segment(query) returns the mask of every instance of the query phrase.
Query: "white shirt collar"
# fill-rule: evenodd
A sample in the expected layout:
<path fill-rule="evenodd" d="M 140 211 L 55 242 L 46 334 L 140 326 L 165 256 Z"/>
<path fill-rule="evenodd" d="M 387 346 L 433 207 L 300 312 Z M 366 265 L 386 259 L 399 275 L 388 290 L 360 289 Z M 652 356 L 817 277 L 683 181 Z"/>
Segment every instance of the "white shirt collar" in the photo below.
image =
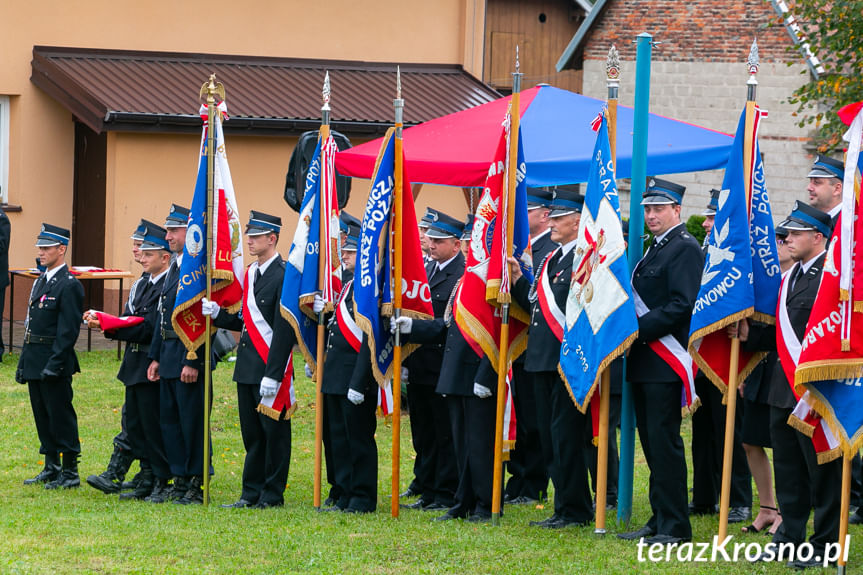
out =
<path fill-rule="evenodd" d="M 52 269 L 45 272 L 45 281 L 47 282 L 51 280 L 60 270 L 66 267 L 65 263 Z"/>
<path fill-rule="evenodd" d="M 443 270 L 448 264 L 458 257 L 458 252 L 456 255 L 444 262 L 440 263 L 437 264 L 436 270 L 439 271 Z"/>
<path fill-rule="evenodd" d="M 253 262 L 253 266 L 260 271 L 262 275 L 264 274 L 272 262 L 280 255 L 277 251 L 274 255 L 262 264 L 259 265 L 257 261 Z"/>
<path fill-rule="evenodd" d="M 162 272 L 155 276 L 151 275 L 149 279 L 150 284 L 155 284 L 167 273 L 170 266 L 163 270 Z"/>
<path fill-rule="evenodd" d="M 181 267 L 182 260 L 183 258 L 184 252 L 180 252 L 176 257 L 175 262 L 178 269 Z"/>
<path fill-rule="evenodd" d="M 836 217 L 839 212 L 840 212 L 842 207 L 842 203 L 841 202 L 828 211 L 828 214 L 832 217 L 830 218 Z"/>
<path fill-rule="evenodd" d="M 683 222 L 680 222 L 680 223 L 674 226 L 673 226 L 660 235 L 659 236 L 655 236 L 655 243 L 657 244 L 661 242 L 671 231 L 675 230 L 678 226 L 682 225 Z"/>
<path fill-rule="evenodd" d="M 577 242 L 577 238 L 561 246 L 561 257 L 566 256 L 571 249 L 575 246 Z"/>
<path fill-rule="evenodd" d="M 537 241 L 544 236 L 548 234 L 550 234 L 550 228 L 546 228 L 546 229 L 535 236 L 534 236 L 530 238 L 531 242 L 535 242 Z"/>

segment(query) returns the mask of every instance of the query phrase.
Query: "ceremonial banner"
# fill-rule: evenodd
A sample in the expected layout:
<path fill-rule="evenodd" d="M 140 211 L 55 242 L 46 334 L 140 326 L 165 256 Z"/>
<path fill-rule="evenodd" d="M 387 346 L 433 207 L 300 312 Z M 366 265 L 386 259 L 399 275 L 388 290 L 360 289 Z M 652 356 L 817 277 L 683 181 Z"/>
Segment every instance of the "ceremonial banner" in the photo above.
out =
<path fill-rule="evenodd" d="M 779 266 L 774 230 L 757 140 L 757 134 L 762 112 L 756 107 L 752 131 L 746 135 L 745 110 L 741 115 L 719 196 L 713 229 L 708 238 L 708 249 L 700 288 L 694 308 L 690 329 L 689 350 L 698 366 L 725 395 L 729 380 L 731 341 L 724 328 L 749 316 L 762 322 L 773 323 L 781 274 Z M 741 352 L 737 377 L 740 382 L 751 372 L 766 353 Z M 751 206 L 747 205 L 747 193 L 744 169 L 744 143 L 748 138 L 752 143 Z"/>
<path fill-rule="evenodd" d="M 324 143 L 319 139 L 307 172 L 304 194 L 296 230 L 287 259 L 280 301 L 281 313 L 294 329 L 300 350 L 311 369 L 316 369 L 317 314 L 312 310 L 315 293 L 320 293 L 325 303 L 324 312 L 332 311 L 336 297 L 342 287 L 338 272 L 340 265 L 339 242 L 339 213 L 335 182 L 334 159 L 337 147 L 331 135 Z M 319 265 L 324 265 L 324 284 L 319 286 Z M 320 227 L 322 217 L 324 225 L 323 235 Z"/>
<path fill-rule="evenodd" d="M 372 368 L 377 382 L 382 386 L 392 378 L 395 338 L 385 317 L 392 315 L 394 297 L 392 283 L 394 264 L 394 254 L 391 243 L 397 218 L 393 217 L 395 180 L 395 129 L 390 127 L 380 150 L 362 222 L 359 250 L 355 267 L 354 304 L 356 322 L 367 335 L 372 357 Z M 402 225 L 402 316 L 428 320 L 434 316 L 428 282 L 419 241 L 418 230 L 411 186 L 407 174 L 403 171 Z M 402 345 L 402 360 L 418 346 L 415 344 Z"/>
<path fill-rule="evenodd" d="M 91 315 L 95 315 L 99 322 L 99 326 L 102 331 L 112 331 L 137 325 L 143 322 L 145 318 L 141 316 L 116 316 L 100 311 L 90 311 Z"/>
<path fill-rule="evenodd" d="M 561 348 L 559 369 L 575 404 L 582 413 L 586 413 L 589 401 L 600 380 L 602 372 L 615 358 L 624 353 L 637 337 L 638 325 L 632 294 L 620 215 L 619 201 L 608 135 L 607 118 L 603 115 L 597 136 L 584 202 L 575 250 L 569 293 L 567 297 L 565 327 Z"/>
<path fill-rule="evenodd" d="M 863 443 L 863 336 L 863 249 L 860 241 L 863 225 L 859 217 L 861 189 L 860 176 L 863 165 L 863 156 L 860 152 L 863 138 L 863 111 L 857 103 L 843 109 L 840 114 L 846 122 L 851 120 L 851 127 L 845 135 L 848 147 L 845 163 L 842 206 L 839 220 L 828 245 L 820 286 L 801 346 L 800 358 L 794 381 L 796 393 L 809 395 L 809 403 L 827 423 L 847 456 L 852 456 Z M 856 115 L 849 114 L 849 109 L 856 109 Z"/>
<path fill-rule="evenodd" d="M 172 325 L 187 349 L 189 359 L 197 358 L 195 350 L 203 344 L 205 339 L 205 320 L 201 310 L 200 300 L 206 296 L 206 281 L 208 258 L 211 269 L 211 299 L 231 312 L 236 312 L 242 306 L 243 250 L 242 234 L 231 176 L 227 160 L 221 116 L 227 117 L 225 103 L 219 104 L 214 119 L 213 133 L 215 137 L 214 182 L 212 203 L 213 209 L 213 237 L 212 254 L 207 254 L 207 220 L 208 191 L 207 178 L 208 174 L 207 141 L 209 136 L 207 108 L 202 106 L 200 111 L 204 124 L 201 141 L 201 152 L 195 189 L 187 229 L 174 310 L 172 316 Z"/>
<path fill-rule="evenodd" d="M 526 280 L 533 284 L 532 260 L 530 252 L 523 148 L 520 133 L 518 139 L 518 157 L 514 166 L 509 156 L 510 116 L 508 111 L 496 151 L 488 172 L 482 197 L 477 207 L 468 252 L 462 286 L 458 291 L 454 308 L 456 322 L 466 339 L 476 343 L 490 359 L 493 367 L 497 370 L 500 345 L 501 320 L 499 306 L 511 301 L 505 239 L 508 211 L 513 210 L 512 256 L 518 261 Z M 510 308 L 509 340 L 507 365 L 523 352 L 527 343 L 527 327 L 530 321 L 529 310 L 523 310 L 513 301 Z M 516 169 L 515 205 L 509 207 L 506 186 L 510 169 Z"/>
<path fill-rule="evenodd" d="M 388 381 L 384 386 L 379 386 L 377 396 L 378 415 L 384 417 L 386 421 L 391 418 L 393 407 L 393 399 L 392 382 Z"/>

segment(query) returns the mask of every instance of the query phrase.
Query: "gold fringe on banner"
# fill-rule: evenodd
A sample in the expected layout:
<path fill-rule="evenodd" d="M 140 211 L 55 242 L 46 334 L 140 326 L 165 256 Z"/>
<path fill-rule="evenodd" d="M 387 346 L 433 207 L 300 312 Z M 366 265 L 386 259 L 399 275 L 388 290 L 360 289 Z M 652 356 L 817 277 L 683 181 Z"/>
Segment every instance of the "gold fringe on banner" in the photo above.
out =
<path fill-rule="evenodd" d="M 291 326 L 295 335 L 296 344 L 300 351 L 303 357 L 305 362 L 310 368 L 312 372 L 316 371 L 317 367 L 315 354 L 307 348 L 303 339 L 301 336 L 301 332 L 296 318 L 295 318 L 288 312 L 284 306 L 280 304 L 280 312 L 282 316 Z"/>
<path fill-rule="evenodd" d="M 284 417 L 282 417 L 282 412 L 261 404 L 257 405 L 256 411 L 268 417 L 277 421 L 286 420 L 290 419 L 291 417 L 297 409 L 297 405 L 296 403 L 286 410 Z"/>
<path fill-rule="evenodd" d="M 456 311 L 456 316 L 452 319 L 466 328 L 474 337 L 479 344 L 484 353 L 488 356 L 496 373 L 498 368 L 499 352 L 499 347 L 491 334 L 489 334 L 481 322 L 467 311 L 465 309 L 463 305 L 459 305 Z M 527 343 L 527 330 L 525 329 L 516 338 L 511 340 L 508 349 L 507 364 L 511 363 L 526 349 Z"/>
<path fill-rule="evenodd" d="M 815 428 L 814 426 L 807 423 L 801 419 L 796 416 L 792 414 L 788 416 L 787 424 L 806 436 L 811 438 L 814 434 Z"/>
<path fill-rule="evenodd" d="M 853 457 L 863 445 L 863 428 L 856 430 L 853 436 L 849 438 L 846 430 L 839 425 L 835 413 L 818 389 L 802 385 L 799 387 L 803 391 L 809 390 L 809 396 L 810 406 L 827 424 L 833 434 L 839 441 L 839 447 L 819 455 L 818 464 L 831 461 L 839 456 L 833 454 L 838 450 L 849 457 Z"/>
<path fill-rule="evenodd" d="M 369 319 L 355 311 L 355 322 L 365 334 L 367 342 L 370 348 L 372 369 L 374 377 L 379 386 L 383 388 L 389 380 L 393 380 L 393 373 L 394 363 L 391 363 L 389 368 L 385 374 L 381 372 L 374 358 L 378 357 L 375 339 L 369 336 L 372 331 L 371 323 Z M 420 344 L 412 343 L 402 344 L 402 363 L 414 351 L 418 348 Z M 405 315 L 414 319 L 431 319 L 425 314 L 415 312 L 405 313 Z M 356 302 L 354 302 L 354 308 L 356 311 Z M 405 312 L 408 310 L 401 310 Z"/>
<path fill-rule="evenodd" d="M 571 386 L 568 381 L 561 366 L 558 363 L 558 372 L 570 397 L 577 408 L 582 414 L 586 414 L 591 399 L 600 384 L 603 371 L 618 357 L 627 351 L 632 344 L 638 337 L 638 329 L 631 334 L 620 344 L 600 361 L 596 376 L 592 384 L 585 397 L 583 405 L 579 404 L 574 396 Z"/>
<path fill-rule="evenodd" d="M 844 360 L 822 360 L 807 362 L 802 365 L 798 365 L 795 375 L 795 389 L 800 389 L 802 384 L 819 381 L 835 379 L 839 379 L 863 377 L 863 359 L 859 358 Z"/>

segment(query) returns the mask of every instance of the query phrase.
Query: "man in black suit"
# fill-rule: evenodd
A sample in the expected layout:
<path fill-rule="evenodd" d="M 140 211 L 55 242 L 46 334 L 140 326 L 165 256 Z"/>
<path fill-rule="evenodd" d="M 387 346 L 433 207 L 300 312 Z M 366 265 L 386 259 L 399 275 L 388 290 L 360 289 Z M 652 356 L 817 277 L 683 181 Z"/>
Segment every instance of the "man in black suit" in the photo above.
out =
<path fill-rule="evenodd" d="M 810 512 L 814 509 L 814 532 L 809 541 L 814 549 L 812 562 L 792 561 L 791 565 L 800 568 L 818 565 L 813 557 L 823 557 L 825 545 L 838 539 L 840 511 L 841 458 L 820 465 L 811 439 L 788 424 L 788 419 L 797 403 L 785 370 L 778 362 L 772 375 L 768 397 L 770 408 L 770 432 L 777 497 L 783 520 L 773 538 L 774 543 L 805 543 Z M 783 329 L 782 311 L 777 319 L 778 327 L 740 321 L 739 336 L 746 350 L 771 350 L 776 348 L 779 339 L 798 345 L 802 341 L 819 286 L 826 253 L 826 242 L 832 232 L 832 220 L 829 214 L 798 201 L 788 218 L 779 225 L 789 232 L 784 242 L 795 264 L 784 276 L 779 305 L 785 308 L 788 329 Z"/>
<path fill-rule="evenodd" d="M 149 351 L 150 365 L 147 373 L 149 381 L 160 381 L 160 424 L 167 456 L 173 478 L 173 484 L 166 496 L 179 504 L 203 504 L 203 450 L 204 368 L 203 349 L 197 349 L 196 359 L 189 359 L 184 345 L 173 328 L 172 317 L 178 287 L 189 212 L 187 208 L 173 204 L 165 222 L 166 236 L 172 251 L 178 256 L 170 267 L 162 288 L 158 308 L 159 314 Z"/>
<path fill-rule="evenodd" d="M 324 395 L 325 423 L 328 429 L 329 439 L 327 458 L 328 473 L 340 496 L 325 511 L 343 511 L 347 513 L 370 513 L 376 510 L 378 467 L 377 447 L 374 436 L 377 422 L 376 417 L 378 386 L 372 374 L 370 350 L 366 336 L 355 322 L 353 295 L 353 275 L 361 229 L 358 224 L 351 224 L 342 250 L 342 289 L 329 322 L 322 391 Z M 314 310 L 319 313 L 323 308 L 323 300 L 316 295 Z"/>
<path fill-rule="evenodd" d="M 584 197 L 576 191 L 558 188 L 554 193 L 550 215 L 550 239 L 560 244 L 537 269 L 534 287 L 530 286 L 514 259 L 510 260 L 513 299 L 524 309 L 532 309 L 524 369 L 533 376 L 537 398 L 547 395 L 550 399 L 549 413 L 543 415 L 541 405 L 537 415 L 550 421 L 550 438 L 553 459 L 550 474 L 555 488 L 554 513 L 545 520 L 531 522 L 531 525 L 552 529 L 589 523 L 593 515 L 584 446 L 587 427 L 586 416 L 578 411 L 558 370 L 565 315 L 566 300 L 570 284 L 574 254 Z"/>
<path fill-rule="evenodd" d="M 0 322 L 1 324 L 5 305 L 5 296 L 6 288 L 9 284 L 9 271 L 8 258 L 11 233 L 11 225 L 9 219 L 4 210 L 0 206 Z M 2 362 L 2 357 L 5 352 L 5 347 L 2 338 L 2 333 L 0 333 L 0 362 Z"/>
<path fill-rule="evenodd" d="M 455 492 L 458 484 L 458 472 L 455 460 L 453 440 L 447 405 L 442 396 L 435 393 L 443 358 L 443 346 L 438 343 L 422 345 L 407 360 L 409 383 L 407 387 L 413 444 L 416 452 L 414 472 L 420 498 L 412 504 L 405 504 L 405 508 L 431 510 L 447 510 L 453 505 Z M 429 225 L 425 234 L 428 239 L 431 260 L 426 268 L 435 318 L 442 318 L 454 286 L 464 273 L 465 259 L 460 250 L 460 239 L 463 229 L 463 223 L 457 219 L 438 211 L 430 210 Z"/>
<path fill-rule="evenodd" d="M 841 208 L 844 176 L 844 162 L 822 155 L 818 155 L 808 175 L 809 181 L 807 188 L 810 200 L 809 205 L 831 216 L 833 228 L 836 225 Z"/>
<path fill-rule="evenodd" d="M 34 478 L 26 480 L 25 484 L 44 483 L 46 489 L 79 487 L 78 464 L 80 449 L 77 418 L 73 405 L 72 376 L 80 370 L 74 347 L 80 331 L 83 299 L 83 286 L 68 270 L 65 261 L 70 235 L 69 230 L 48 224 L 43 224 L 36 243 L 40 262 L 47 270 L 35 281 L 29 298 L 23 349 L 17 366 L 16 382 L 27 384 L 38 436 L 40 441 L 40 453 L 44 455 L 44 468 Z"/>
<path fill-rule="evenodd" d="M 241 432 L 246 453 L 242 477 L 242 491 L 238 500 L 222 508 L 265 508 L 283 505 L 291 454 L 291 415 L 296 408 L 292 389 L 293 377 L 292 369 L 277 379 L 264 377 L 266 362 L 272 347 L 279 347 L 288 355 L 296 342 L 291 328 L 280 330 L 278 341 L 274 336 L 276 324 L 286 323 L 280 312 L 280 299 L 285 265 L 277 250 L 282 218 L 252 210 L 245 230 L 249 253 L 257 259 L 248 268 L 245 278 L 243 308 L 234 312 L 221 309 L 217 303 L 203 299 L 202 312 L 210 316 L 217 327 L 242 332 L 238 348 L 233 380 L 237 383 L 238 408 Z"/>
<path fill-rule="evenodd" d="M 165 229 L 150 222 L 143 221 L 143 227 L 139 258 L 144 270 L 142 277 L 130 292 L 124 315 L 143 318 L 142 322 L 135 325 L 106 330 L 104 334 L 108 338 L 127 342 L 124 357 L 117 377 L 125 386 L 125 420 L 132 451 L 140 461 L 141 469 L 134 490 L 120 495 L 121 500 L 157 499 L 164 496 L 171 474 L 164 447 L 159 420 L 160 383 L 148 380 L 147 372 L 150 362 L 148 355 L 150 342 L 158 319 L 158 301 L 172 259 Z M 119 490 L 118 484 L 103 476 L 89 476 L 87 480 L 88 484 L 108 494 Z M 83 317 L 91 328 L 101 328 L 97 315 L 89 311 Z"/>
<path fill-rule="evenodd" d="M 722 392 L 700 371 L 695 378 L 695 389 L 702 406 L 692 414 L 692 437 L 691 446 L 693 474 L 692 500 L 688 508 L 691 515 L 707 515 L 717 513 L 721 489 L 726 409 L 722 402 Z M 735 414 L 736 419 L 733 444 L 732 471 L 728 519 L 728 523 L 738 523 L 748 520 L 751 516 L 752 494 L 752 479 L 742 441 L 743 413 L 743 402 L 739 402 Z M 706 232 L 705 241 L 702 247 L 703 255 L 707 256 L 707 240 L 712 230 L 719 199 L 720 190 L 712 189 L 708 206 L 702 213 L 705 219 L 702 225 Z"/>
<path fill-rule="evenodd" d="M 637 308 L 640 299 L 646 309 L 638 319 L 639 335 L 629 352 L 626 375 L 632 386 L 638 432 L 650 472 L 649 498 L 652 514 L 646 525 L 639 530 L 618 535 L 621 539 L 636 540 L 645 538 L 647 543 L 677 543 L 691 540 L 687 498 L 687 474 L 684 447 L 680 432 L 682 416 L 681 394 L 683 382 L 674 370 L 649 344 L 664 345 L 661 337 L 670 336 L 669 347 L 676 343 L 683 351 L 687 347 L 691 315 L 701 282 L 703 255 L 700 247 L 680 220 L 681 205 L 685 188 L 669 181 L 652 178 L 642 200 L 646 225 L 655 238 L 634 271 L 632 285 Z"/>
<path fill-rule="evenodd" d="M 530 504 L 546 497 L 550 470 L 553 458 L 550 429 L 550 397 L 548 388 L 534 385 L 533 376 L 524 371 L 525 354 L 521 354 L 512 365 L 513 376 L 511 383 L 516 414 L 517 437 L 516 448 L 511 452 L 507 468 L 512 475 L 506 485 L 504 500 L 511 504 Z M 549 215 L 553 192 L 542 188 L 529 188 L 527 192 L 527 210 L 533 268 L 535 272 L 548 254 L 559 245 L 551 239 Z M 537 391 L 544 392 L 537 398 Z"/>

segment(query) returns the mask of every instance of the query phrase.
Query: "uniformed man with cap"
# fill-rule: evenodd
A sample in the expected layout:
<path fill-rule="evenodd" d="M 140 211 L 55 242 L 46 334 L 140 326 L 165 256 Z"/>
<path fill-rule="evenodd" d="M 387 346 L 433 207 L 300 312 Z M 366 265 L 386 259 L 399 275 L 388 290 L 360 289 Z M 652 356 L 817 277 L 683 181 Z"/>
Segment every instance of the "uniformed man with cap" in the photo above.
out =
<path fill-rule="evenodd" d="M 525 355 L 523 354 L 512 364 L 513 375 L 511 383 L 516 413 L 517 439 L 515 449 L 511 451 L 507 467 L 512 476 L 507 481 L 504 498 L 507 503 L 518 504 L 529 504 L 546 497 L 550 470 L 553 459 L 550 430 L 550 421 L 547 416 L 550 412 L 550 388 L 534 385 L 533 376 L 524 370 Z M 546 188 L 527 188 L 528 221 L 533 269 L 537 270 L 547 255 L 559 245 L 551 239 L 549 214 L 554 192 Z M 537 391 L 541 391 L 543 396 L 536 398 Z M 546 416 L 538 416 L 539 411 Z"/>
<path fill-rule="evenodd" d="M 466 260 L 470 249 L 470 241 L 475 219 L 475 215 L 469 213 L 465 221 L 463 230 L 460 238 L 461 242 L 461 251 Z"/>
<path fill-rule="evenodd" d="M 80 447 L 77 418 L 73 405 L 72 376 L 80 370 L 74 347 L 80 331 L 84 290 L 82 285 L 70 272 L 66 265 L 65 257 L 70 239 L 69 229 L 43 223 L 36 242 L 40 263 L 47 269 L 34 283 L 29 299 L 23 348 L 17 365 L 16 382 L 27 384 L 40 445 L 40 453 L 44 455 L 44 468 L 34 478 L 26 480 L 25 484 L 44 483 L 47 489 L 79 487 L 78 462 Z"/>
<path fill-rule="evenodd" d="M 328 472 L 339 495 L 326 510 L 354 513 L 369 513 L 375 511 L 377 503 L 378 454 L 374 435 L 377 423 L 376 417 L 378 386 L 372 374 L 370 350 L 366 336 L 356 323 L 353 298 L 353 277 L 361 229 L 359 225 L 350 225 L 347 238 L 342 250 L 342 276 L 343 286 L 328 324 L 328 333 L 322 385 L 325 421 L 329 434 L 327 460 Z M 323 309 L 323 300 L 316 294 L 314 308 L 316 314 Z"/>
<path fill-rule="evenodd" d="M 687 474 L 684 447 L 680 432 L 682 416 L 681 401 L 682 381 L 673 369 L 648 344 L 665 336 L 672 336 L 683 349 L 687 349 L 691 314 L 700 286 L 704 260 L 701 248 L 679 219 L 685 187 L 669 181 L 652 178 L 642 200 L 645 222 L 654 238 L 647 252 L 635 268 L 632 282 L 633 294 L 637 302 L 641 300 L 647 311 L 638 318 L 639 336 L 630 350 L 627 361 L 627 378 L 632 384 L 637 426 L 641 442 L 650 471 L 650 488 L 649 497 L 652 514 L 645 526 L 635 531 L 618 534 L 619 538 L 665 544 L 691 540 L 691 532 L 687 500 Z"/>
<path fill-rule="evenodd" d="M 425 234 L 437 211 L 431 208 L 427 208 L 425 213 L 418 223 L 420 246 L 423 253 L 424 264 L 428 265 L 431 260 L 429 253 L 429 241 Z"/>
<path fill-rule="evenodd" d="M 164 228 L 143 219 L 142 241 L 139 247 L 144 274 L 131 291 L 124 315 L 144 318 L 138 324 L 103 331 L 106 337 L 126 342 L 126 349 L 117 378 L 125 385 L 126 422 L 128 426 L 128 436 L 141 467 L 135 487 L 131 492 L 121 494 L 119 499 L 124 500 L 164 497 L 171 474 L 165 451 L 159 420 L 160 398 L 160 383 L 148 380 L 147 372 L 150 362 L 148 355 L 150 342 L 158 320 L 158 302 L 171 260 L 171 253 Z M 105 488 L 106 477 L 88 477 L 88 483 L 104 492 L 116 492 Z M 100 321 L 93 311 L 88 311 L 83 317 L 91 328 L 101 328 Z"/>
<path fill-rule="evenodd" d="M 708 515 L 718 513 L 718 504 L 720 496 L 723 459 L 726 409 L 722 401 L 722 393 L 700 370 L 695 379 L 695 389 L 702 405 L 692 416 L 692 438 L 691 445 L 693 472 L 692 500 L 688 508 L 691 515 Z M 743 402 L 739 402 L 735 414 L 736 420 L 734 433 L 730 503 L 728 523 L 740 523 L 750 518 L 752 501 L 752 479 L 742 442 Z M 701 226 L 706 232 L 702 248 L 703 255 L 707 256 L 707 242 L 712 231 L 718 204 L 720 190 L 710 189 L 710 202 L 702 213 L 705 218 Z"/>
<path fill-rule="evenodd" d="M 406 361 L 409 373 L 408 395 L 413 445 L 417 455 L 414 466 L 416 489 L 412 486 L 411 491 L 420 493 L 420 499 L 406 507 L 427 510 L 445 510 L 453 505 L 458 479 L 451 426 L 446 403 L 441 395 L 435 393 L 443 358 L 443 345 L 436 343 L 421 346 Z M 426 232 L 431 260 L 426 268 L 435 318 L 442 318 L 454 286 L 464 273 L 465 259 L 460 250 L 460 239 L 465 223 L 442 212 L 429 209 L 429 226 Z"/>
<path fill-rule="evenodd" d="M 97 475 L 89 475 L 86 480 L 89 485 L 107 494 L 118 493 L 122 488 L 125 476 L 134 460 L 140 458 L 140 454 L 134 454 L 132 442 L 128 437 L 126 406 L 125 401 L 121 409 L 121 431 L 113 439 L 114 449 L 105 471 Z M 142 255 L 141 248 L 148 225 L 156 226 L 142 218 L 130 237 L 132 241 L 132 253 L 133 261 L 140 264 Z M 148 271 L 143 271 L 141 276 L 130 287 L 128 299 L 124 307 L 123 316 L 134 315 L 134 307 L 139 287 L 144 286 L 149 276 Z M 146 473 L 139 473 L 133 481 L 136 488 L 139 481 L 148 478 L 151 484 L 152 475 L 149 468 Z M 91 310 L 87 310 L 84 314 L 83 320 L 89 324 L 93 321 L 92 328 L 99 329 L 98 319 L 90 320 Z M 148 343 L 152 333 L 152 324 L 148 335 Z M 146 376 L 147 364 L 143 369 Z M 130 348 L 127 344 L 127 353 Z M 142 357 L 146 358 L 146 352 Z"/>
<path fill-rule="evenodd" d="M 546 520 L 530 522 L 532 526 L 554 529 L 587 524 L 593 516 L 586 459 L 584 451 L 587 417 L 578 411 L 558 370 L 560 351 L 564 327 L 561 320 L 565 315 L 566 301 L 569 290 L 575 248 L 584 200 L 583 196 L 574 190 L 558 188 L 554 193 L 549 216 L 551 240 L 559 244 L 538 268 L 534 286 L 530 286 L 514 259 L 509 260 L 513 283 L 512 290 L 513 299 L 524 309 L 532 309 L 524 367 L 525 371 L 532 374 L 537 400 L 537 419 L 550 421 L 550 439 L 552 454 L 551 479 L 555 488 L 554 513 Z M 550 398 L 547 414 L 542 411 L 546 408 L 539 400 L 540 396 Z"/>
<path fill-rule="evenodd" d="M 221 506 L 226 508 L 265 507 L 283 506 L 291 455 L 291 414 L 295 408 L 295 398 L 290 396 L 293 372 L 277 380 L 263 377 L 271 348 L 278 347 L 288 354 L 296 342 L 292 329 L 280 329 L 278 341 L 274 336 L 276 324 L 286 323 L 280 312 L 280 299 L 285 267 L 277 248 L 282 223 L 280 217 L 252 210 L 245 230 L 249 253 L 257 259 L 247 268 L 244 284 L 244 301 L 242 310 L 232 313 L 205 299 L 202 303 L 203 314 L 210 315 L 217 327 L 241 332 L 233 378 L 237 385 L 238 408 L 241 432 L 246 453 L 242 477 L 242 490 L 238 501 Z M 281 390 L 283 400 L 268 406 L 266 398 L 276 398 Z"/>
<path fill-rule="evenodd" d="M 160 381 L 160 421 L 166 453 L 174 483 L 167 494 L 167 498 L 181 504 L 203 504 L 203 447 L 204 439 L 203 420 L 204 398 L 203 351 L 199 350 L 196 359 L 189 359 L 184 345 L 173 328 L 172 317 L 178 287 L 189 212 L 187 208 L 173 204 L 165 221 L 166 235 L 171 251 L 178 255 L 170 266 L 162 287 L 158 307 L 158 318 L 149 351 L 150 364 L 147 376 L 152 381 Z"/>
<path fill-rule="evenodd" d="M 346 240 L 348 236 L 351 227 L 361 228 L 361 221 L 351 215 L 346 210 L 341 210 L 339 214 L 340 246 L 344 246 Z"/>
<path fill-rule="evenodd" d="M 807 188 L 810 200 L 809 205 L 821 211 L 829 214 L 835 228 L 841 208 L 844 173 L 844 162 L 823 155 L 818 155 L 808 175 L 809 181 Z"/>
<path fill-rule="evenodd" d="M 777 497 L 783 520 L 772 540 L 776 543 L 792 543 L 796 546 L 805 542 L 810 513 L 814 508 L 814 534 L 808 539 L 814 549 L 809 561 L 793 560 L 791 566 L 801 568 L 820 565 L 826 545 L 838 539 L 840 511 L 841 458 L 820 465 L 811 439 L 787 423 L 797 402 L 785 370 L 778 362 L 772 376 L 768 398 L 770 406 L 770 439 L 773 450 L 773 461 Z M 782 329 L 783 322 L 777 320 L 777 326 L 740 321 L 739 336 L 745 350 L 775 350 L 780 337 L 789 345 L 798 346 L 803 338 L 820 283 L 826 252 L 826 244 L 833 231 L 830 214 L 798 200 L 791 213 L 779 226 L 789 231 L 785 243 L 795 264 L 783 277 L 779 306 L 785 308 L 788 320 L 786 329 Z"/>

